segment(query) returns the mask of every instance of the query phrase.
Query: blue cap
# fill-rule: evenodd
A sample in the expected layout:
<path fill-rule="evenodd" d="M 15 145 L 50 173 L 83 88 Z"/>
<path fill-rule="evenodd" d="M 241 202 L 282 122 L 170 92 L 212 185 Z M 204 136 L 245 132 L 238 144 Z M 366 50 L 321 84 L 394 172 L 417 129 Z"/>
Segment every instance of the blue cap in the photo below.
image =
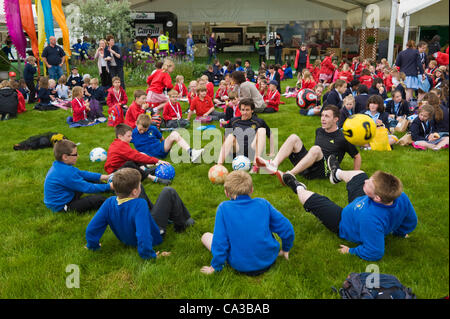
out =
<path fill-rule="evenodd" d="M 276 86 L 278 86 L 278 82 L 275 80 L 271 80 L 269 83 L 269 85 L 272 84 Z"/>

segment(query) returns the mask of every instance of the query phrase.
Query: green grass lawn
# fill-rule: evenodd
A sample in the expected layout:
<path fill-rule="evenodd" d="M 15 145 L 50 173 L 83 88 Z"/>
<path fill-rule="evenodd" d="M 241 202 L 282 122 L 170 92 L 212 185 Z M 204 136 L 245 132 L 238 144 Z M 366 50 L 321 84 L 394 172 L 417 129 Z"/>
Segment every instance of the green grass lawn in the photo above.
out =
<path fill-rule="evenodd" d="M 2 242 L 0 250 L 0 298 L 284 298 L 340 298 L 332 293 L 331 286 L 339 288 L 350 272 L 363 272 L 370 263 L 351 255 L 343 255 L 338 252 L 339 245 L 357 246 L 339 238 L 328 230 L 313 216 L 305 211 L 292 191 L 280 185 L 276 178 L 268 175 L 253 175 L 254 197 L 264 197 L 289 219 L 295 228 L 296 236 L 289 261 L 279 258 L 275 265 L 264 275 L 254 278 L 238 274 L 227 266 L 222 272 L 207 276 L 200 273 L 200 268 L 210 263 L 211 255 L 199 241 L 203 232 L 213 232 L 216 207 L 226 199 L 222 185 L 212 185 L 206 176 L 212 164 L 175 164 L 176 176 L 172 185 L 177 190 L 196 222 L 195 226 L 180 234 L 175 233 L 170 225 L 165 240 L 156 250 L 173 252 L 171 256 L 146 262 L 140 258 L 135 248 L 126 247 L 117 240 L 109 228 L 103 237 L 101 250 L 94 252 L 85 249 L 85 229 L 95 212 L 82 215 L 74 213 L 53 213 L 43 204 L 43 185 L 46 174 L 54 159 L 51 149 L 31 151 L 13 151 L 13 145 L 31 136 L 49 131 L 60 132 L 78 144 L 78 168 L 95 172 L 104 172 L 102 163 L 89 162 L 89 151 L 95 147 L 108 148 L 114 137 L 114 129 L 104 124 L 80 128 L 69 128 L 65 121 L 70 112 L 62 110 L 44 112 L 34 111 L 28 104 L 27 111 L 16 119 L 0 122 L 2 137 L 0 141 L 0 231 Z M 379 168 L 398 176 L 404 184 L 404 190 L 414 204 L 419 220 L 417 229 L 406 240 L 387 236 L 385 256 L 376 264 L 381 272 L 395 275 L 420 298 L 439 298 L 449 294 L 449 151 L 418 151 L 411 147 L 396 147 L 392 152 L 362 151 L 362 169 L 371 174 Z M 276 114 L 259 115 L 273 128 L 278 128 L 280 145 L 292 133 L 298 134 L 309 148 L 313 145 L 315 129 L 320 125 L 320 118 L 300 116 L 294 99 L 282 99 L 286 102 Z M 342 206 L 346 205 L 347 194 L 344 183 L 333 185 L 327 180 L 305 181 L 309 189 L 327 196 Z M 67 289 L 66 284 L 66 267 L 72 263 L 80 267 L 80 289 Z M 146 181 L 145 190 L 154 203 L 163 187 Z M 341 166 L 345 169 L 352 169 L 352 161 L 347 154 Z M 287 171 L 291 166 L 287 160 L 280 168 Z M 127 88 L 129 98 L 136 88 Z M 295 83 L 285 81 L 283 88 Z"/>

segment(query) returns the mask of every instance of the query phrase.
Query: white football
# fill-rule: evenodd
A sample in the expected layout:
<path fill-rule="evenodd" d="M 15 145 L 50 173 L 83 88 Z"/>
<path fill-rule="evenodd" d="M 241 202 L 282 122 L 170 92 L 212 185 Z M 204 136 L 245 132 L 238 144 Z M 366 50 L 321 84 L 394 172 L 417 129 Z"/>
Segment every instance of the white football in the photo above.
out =
<path fill-rule="evenodd" d="M 94 162 L 98 162 L 105 161 L 107 158 L 107 152 L 103 148 L 99 147 L 92 149 L 89 155 L 90 161 Z"/>
<path fill-rule="evenodd" d="M 233 170 L 242 170 L 249 171 L 251 167 L 251 162 L 247 157 L 243 155 L 238 155 L 240 156 L 235 157 L 232 162 L 232 166 Z"/>

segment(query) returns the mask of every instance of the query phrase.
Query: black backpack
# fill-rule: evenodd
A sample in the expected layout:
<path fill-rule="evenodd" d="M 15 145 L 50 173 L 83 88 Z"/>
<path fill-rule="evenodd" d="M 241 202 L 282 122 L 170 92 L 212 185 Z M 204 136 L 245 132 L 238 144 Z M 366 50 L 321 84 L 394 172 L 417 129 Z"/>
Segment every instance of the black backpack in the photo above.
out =
<path fill-rule="evenodd" d="M 11 88 L 7 87 L 0 89 L 0 114 L 10 114 L 11 116 L 15 116 L 17 115 L 18 107 L 18 98 L 17 91 Z"/>
<path fill-rule="evenodd" d="M 404 287 L 396 277 L 388 274 L 379 274 L 379 288 L 371 288 L 367 287 L 366 282 L 369 275 L 375 275 L 375 273 L 370 273 L 366 272 L 364 273 L 351 273 L 343 283 L 343 288 L 339 289 L 339 293 L 343 299 L 416 299 L 416 297 L 409 288 Z"/>

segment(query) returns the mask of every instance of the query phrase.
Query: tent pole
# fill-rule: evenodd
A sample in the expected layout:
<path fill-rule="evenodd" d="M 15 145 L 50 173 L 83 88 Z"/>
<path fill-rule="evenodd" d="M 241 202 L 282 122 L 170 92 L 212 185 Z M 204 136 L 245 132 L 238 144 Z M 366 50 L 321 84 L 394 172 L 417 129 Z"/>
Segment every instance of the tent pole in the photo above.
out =
<path fill-rule="evenodd" d="M 388 41 L 389 39 L 388 50 L 388 62 L 391 66 L 393 63 L 394 46 L 395 38 L 395 30 L 399 4 L 399 0 L 390 0 L 392 1 L 390 23 L 389 36 Z"/>
<path fill-rule="evenodd" d="M 341 20 L 340 38 L 340 47 L 342 51 L 343 44 L 343 40 L 344 32 L 346 28 L 346 20 Z"/>
<path fill-rule="evenodd" d="M 266 30 L 266 44 L 265 48 L 266 52 L 266 61 L 268 61 L 270 57 L 269 52 L 269 43 L 270 27 L 270 23 L 271 22 L 267 21 Z"/>
<path fill-rule="evenodd" d="M 405 15 L 404 18 L 404 26 L 403 43 L 403 50 L 407 49 L 406 48 L 409 36 L 409 31 L 410 19 L 410 15 Z"/>

